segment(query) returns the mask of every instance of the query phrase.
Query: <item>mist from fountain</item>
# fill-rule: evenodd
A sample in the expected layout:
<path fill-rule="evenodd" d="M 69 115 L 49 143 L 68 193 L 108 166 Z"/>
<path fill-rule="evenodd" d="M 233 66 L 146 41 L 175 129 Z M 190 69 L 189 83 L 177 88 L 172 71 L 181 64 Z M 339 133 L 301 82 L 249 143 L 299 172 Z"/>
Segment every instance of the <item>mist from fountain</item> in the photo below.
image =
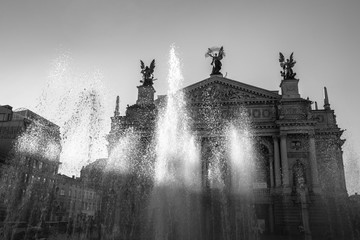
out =
<path fill-rule="evenodd" d="M 25 232 L 25 238 L 45 221 L 50 219 L 52 214 L 51 205 L 54 199 L 55 190 L 54 186 L 55 180 L 47 177 L 58 168 L 58 162 L 62 163 L 62 172 L 71 175 L 78 175 L 82 166 L 100 157 L 106 156 L 105 128 L 105 94 L 102 85 L 102 76 L 96 71 L 89 74 L 76 75 L 72 66 L 73 62 L 68 54 L 62 54 L 54 62 L 46 85 L 36 107 L 32 110 L 47 120 L 29 115 L 30 121 L 26 121 L 26 130 L 15 140 L 13 149 L 7 160 L 9 164 L 2 169 L 0 187 L 0 196 L 7 207 L 6 224 L 3 238 L 12 238 L 16 232 L 12 229 L 21 228 L 19 224 L 27 222 L 28 226 Z M 14 120 L 26 118 L 20 111 L 26 111 L 26 109 L 14 110 Z M 60 138 L 58 128 L 45 120 L 57 124 L 60 128 Z M 36 175 L 37 170 L 47 173 L 44 175 Z"/>
<path fill-rule="evenodd" d="M 135 158 L 139 158 L 138 154 L 139 142 L 140 139 L 138 134 L 132 129 L 128 129 L 117 142 L 115 146 L 111 152 L 107 161 L 104 171 L 107 172 L 114 172 L 120 174 L 125 175 L 135 170 L 136 165 Z"/>
<path fill-rule="evenodd" d="M 231 189 L 232 193 L 237 195 L 244 194 L 249 194 L 250 188 L 253 181 L 254 173 L 254 165 L 253 156 L 256 156 L 253 148 L 252 135 L 249 130 L 250 128 L 247 122 L 247 118 L 243 112 L 238 119 L 236 125 L 233 122 L 229 125 L 226 131 L 227 140 L 229 148 L 228 150 L 229 154 L 229 161 L 231 172 Z"/>
<path fill-rule="evenodd" d="M 170 48 L 168 83 L 169 88 L 164 108 L 160 108 L 153 139 L 145 146 L 140 135 L 135 129 L 129 129 L 123 133 L 110 154 L 104 172 L 105 176 L 103 180 L 104 196 L 109 196 L 108 208 L 104 209 L 104 229 L 110 233 L 103 238 L 113 238 L 131 239 L 140 230 L 143 239 L 169 240 L 174 239 L 232 239 L 232 235 L 239 239 L 256 239 L 257 235 L 253 230 L 255 217 L 251 197 L 251 187 L 253 168 L 252 161 L 253 151 L 252 136 L 246 114 L 242 111 L 231 121 L 219 125 L 219 109 L 210 104 L 206 107 L 205 118 L 211 135 L 215 136 L 217 140 L 209 140 L 208 145 L 210 153 L 203 155 L 204 141 L 191 130 L 193 121 L 187 111 L 184 93 L 180 90 L 183 79 L 180 62 L 174 47 Z M 90 77 L 74 77 L 70 68 L 70 60 L 64 55 L 57 60 L 48 85 L 41 98 L 37 109 L 39 113 L 60 126 L 62 141 L 61 161 L 67 174 L 78 173 L 82 166 L 93 161 L 105 152 L 104 134 L 105 96 L 101 82 L 101 77 L 96 73 Z M 46 137 L 41 129 L 32 127 L 18 139 L 17 152 L 33 154 L 37 150 L 43 150 L 37 154 L 51 159 L 52 155 L 57 156 L 60 148 Z M 23 198 L 23 202 L 18 205 L 20 210 L 24 204 L 29 204 L 30 198 Z M 20 213 L 14 213 L 12 220 L 17 220 Z M 31 184 L 28 189 L 31 191 L 36 184 Z M 218 234 L 214 229 L 220 229 Z"/>
<path fill-rule="evenodd" d="M 149 219 L 154 239 L 231 239 L 235 236 L 239 239 L 257 239 L 255 215 L 252 199 L 252 190 L 251 186 L 253 175 L 253 146 L 249 120 L 245 112 L 240 109 L 233 120 L 226 123 L 221 123 L 219 128 L 218 108 L 213 105 L 207 105 L 205 117 L 207 125 L 215 138 L 205 143 L 204 149 L 200 152 L 201 145 L 200 138 L 192 131 L 190 126 L 192 122 L 186 108 L 186 103 L 183 92 L 179 90 L 182 79 L 179 60 L 173 46 L 170 51 L 168 83 L 169 87 L 166 105 L 159 115 L 156 132 L 154 180 L 154 185 L 151 193 L 149 207 Z M 201 153 L 206 147 L 207 143 L 210 150 L 207 154 Z M 210 226 L 207 218 L 218 219 L 211 221 Z M 220 230 L 215 234 L 216 229 Z"/>
<path fill-rule="evenodd" d="M 39 99 L 36 108 L 37 113 L 56 124 L 60 127 L 61 135 L 61 149 L 60 160 L 62 163 L 60 167 L 60 172 L 69 175 L 79 175 L 82 166 L 86 165 L 100 158 L 107 156 L 106 142 L 105 137 L 108 123 L 105 117 L 108 109 L 106 107 L 106 92 L 103 83 L 101 74 L 97 70 L 87 73 L 83 73 L 79 74 L 75 67 L 76 64 L 69 54 L 64 53 L 53 61 L 48 80 Z"/>
<path fill-rule="evenodd" d="M 0 193 L 1 203 L 4 203 L 7 208 L 6 218 L 4 220 L 4 227 L 3 232 L 0 232 L 0 238 L 8 239 L 17 238 L 17 232 L 13 229 L 20 228 L 23 222 L 27 222 L 28 226 L 25 230 L 25 238 L 35 229 L 40 227 L 46 217 L 49 213 L 49 206 L 53 195 L 49 190 L 52 183 L 49 179 L 28 174 L 28 169 L 42 168 L 48 171 L 54 171 L 55 164 L 52 166 L 43 166 L 42 160 L 57 162 L 59 159 L 59 154 L 61 150 L 59 139 L 57 137 L 57 129 L 47 127 L 45 123 L 39 120 L 33 120 L 22 134 L 17 137 L 7 163 L 1 170 L 0 177 Z M 22 118 L 22 115 L 15 112 L 16 118 Z"/>
<path fill-rule="evenodd" d="M 346 132 L 345 138 L 346 140 L 344 147 L 344 153 L 343 157 L 344 161 L 344 168 L 346 179 L 346 185 L 349 195 L 352 195 L 356 193 L 360 194 L 360 154 L 355 149 L 354 143 L 356 142 L 353 137 L 349 132 Z"/>
<path fill-rule="evenodd" d="M 54 129 L 50 129 L 44 126 L 41 122 L 35 121 L 28 126 L 25 132 L 22 133 L 17 139 L 15 143 L 14 153 L 18 155 L 27 156 L 36 156 L 39 158 L 43 158 L 47 159 L 51 161 L 59 161 L 58 157 L 61 150 L 60 144 L 54 136 L 56 136 Z"/>
<path fill-rule="evenodd" d="M 255 154 L 252 134 L 250 130 L 249 120 L 244 111 L 241 111 L 236 121 L 228 126 L 226 133 L 228 143 L 229 160 L 231 181 L 230 186 L 230 198 L 232 202 L 234 211 L 233 215 L 234 221 L 233 229 L 231 231 L 235 239 L 258 239 L 258 235 L 255 211 L 253 200 L 253 192 L 252 185 L 254 181 L 255 175 L 254 167 L 256 154 Z"/>

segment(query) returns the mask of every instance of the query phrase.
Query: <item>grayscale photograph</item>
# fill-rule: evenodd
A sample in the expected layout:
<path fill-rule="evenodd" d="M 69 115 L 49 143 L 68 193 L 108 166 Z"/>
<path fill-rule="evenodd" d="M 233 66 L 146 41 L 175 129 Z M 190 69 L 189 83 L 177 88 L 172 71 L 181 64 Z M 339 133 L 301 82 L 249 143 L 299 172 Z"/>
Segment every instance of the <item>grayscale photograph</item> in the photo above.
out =
<path fill-rule="evenodd" d="M 360 139 L 360 79 L 355 70 L 360 68 L 360 0 L 325 0 L 303 1 L 281 0 L 65 0 L 0 0 L 0 240 L 360 240 L 360 143 L 355 139 Z"/>

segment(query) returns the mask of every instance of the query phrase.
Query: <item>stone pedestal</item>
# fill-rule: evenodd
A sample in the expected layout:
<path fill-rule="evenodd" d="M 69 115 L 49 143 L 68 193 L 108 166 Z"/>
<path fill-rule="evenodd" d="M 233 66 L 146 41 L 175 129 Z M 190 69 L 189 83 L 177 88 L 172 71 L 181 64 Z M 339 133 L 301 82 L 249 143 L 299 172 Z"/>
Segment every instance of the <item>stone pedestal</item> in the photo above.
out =
<path fill-rule="evenodd" d="M 138 98 L 136 104 L 140 105 L 144 105 L 153 104 L 154 100 L 154 93 L 156 92 L 154 88 L 151 86 L 142 86 L 144 85 L 136 87 L 138 88 Z"/>
<path fill-rule="evenodd" d="M 300 96 L 298 88 L 298 84 L 299 80 L 297 79 L 285 79 L 287 80 L 282 80 L 280 85 L 283 99 L 300 98 Z"/>
<path fill-rule="evenodd" d="M 210 74 L 210 77 L 223 77 L 223 74 L 221 73 L 217 73 L 219 74 Z"/>

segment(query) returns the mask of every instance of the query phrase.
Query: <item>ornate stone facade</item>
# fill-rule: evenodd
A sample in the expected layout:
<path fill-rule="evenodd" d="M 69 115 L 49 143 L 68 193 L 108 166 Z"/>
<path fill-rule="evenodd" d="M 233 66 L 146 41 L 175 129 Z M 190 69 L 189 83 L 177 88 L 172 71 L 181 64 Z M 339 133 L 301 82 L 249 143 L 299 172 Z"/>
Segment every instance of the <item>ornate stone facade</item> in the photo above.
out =
<path fill-rule="evenodd" d="M 237 117 L 239 112 L 245 112 L 251 124 L 252 130 L 256 140 L 257 155 L 262 159 L 262 163 L 257 165 L 256 169 L 261 172 L 253 189 L 256 213 L 258 219 L 265 223 L 264 235 L 304 235 L 310 239 L 312 235 L 315 239 L 327 239 L 331 236 L 335 239 L 352 239 L 346 202 L 347 197 L 342 156 L 342 145 L 345 141 L 341 139 L 342 131 L 337 125 L 335 115 L 328 102 L 327 95 L 325 101 L 326 105 L 324 109 L 312 109 L 312 102 L 308 99 L 302 99 L 298 91 L 298 79 L 285 79 L 281 81 L 281 92 L 267 90 L 229 79 L 219 75 L 215 75 L 202 81 L 198 82 L 183 89 L 192 125 L 192 129 L 203 143 L 209 142 L 211 138 L 221 137 L 214 129 L 229 120 Z M 124 116 L 112 116 L 111 130 L 108 136 L 109 144 L 109 152 L 124 131 L 130 127 L 135 127 L 145 139 L 150 139 L 155 128 L 155 121 L 159 107 L 167 100 L 165 96 L 154 101 L 152 91 L 145 91 L 146 86 L 140 86 L 137 105 L 128 106 Z M 206 162 L 206 158 L 203 154 L 202 162 Z"/>

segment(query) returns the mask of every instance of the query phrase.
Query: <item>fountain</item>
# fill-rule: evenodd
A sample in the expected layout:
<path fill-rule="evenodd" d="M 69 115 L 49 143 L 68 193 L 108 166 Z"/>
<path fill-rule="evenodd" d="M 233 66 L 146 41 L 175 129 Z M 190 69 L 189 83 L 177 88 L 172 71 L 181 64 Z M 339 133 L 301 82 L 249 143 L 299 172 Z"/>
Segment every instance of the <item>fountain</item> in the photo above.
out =
<path fill-rule="evenodd" d="M 155 140 L 156 141 L 155 152 L 154 184 L 150 200 L 150 220 L 154 226 L 154 239 L 191 239 L 198 238 L 194 230 L 199 224 L 198 196 L 200 191 L 200 172 L 199 151 L 195 141 L 195 137 L 191 133 L 189 127 L 187 114 L 185 110 L 185 103 L 183 94 L 177 91 L 182 80 L 180 69 L 180 64 L 173 47 L 170 51 L 170 66 L 168 78 L 169 88 L 166 105 L 160 112 L 157 125 Z"/>
<path fill-rule="evenodd" d="M 203 113 L 207 127 L 215 137 L 202 138 L 200 134 L 193 129 L 194 120 L 188 112 L 184 94 L 180 89 L 183 78 L 181 72 L 179 59 L 174 46 L 170 51 L 168 82 L 169 88 L 167 95 L 155 110 L 154 129 L 152 136 L 145 136 L 135 128 L 130 127 L 123 131 L 113 146 L 103 171 L 102 184 L 102 202 L 101 223 L 98 228 L 100 239 L 154 239 L 159 240 L 222 239 L 256 239 L 254 210 L 252 206 L 250 186 L 252 169 L 250 158 L 252 151 L 252 136 L 244 111 L 239 111 L 236 120 L 225 123 L 218 123 L 219 110 L 208 97 Z M 19 169 L 28 166 L 21 156 L 35 156 L 50 159 L 56 164 L 59 160 L 59 151 L 61 150 L 60 159 L 63 163 L 62 171 L 74 173 L 87 161 L 92 162 L 101 148 L 100 136 L 103 128 L 103 99 L 102 90 L 97 88 L 100 77 L 95 74 L 92 81 L 81 87 L 75 83 L 84 77 L 73 77 L 69 68 L 69 59 L 63 56 L 55 63 L 55 69 L 50 77 L 51 81 L 41 98 L 37 110 L 51 120 L 57 121 L 61 128 L 61 147 L 59 138 L 48 133 L 45 127 L 37 122 L 18 138 L 14 152 L 17 165 L 11 172 L 19 172 L 1 184 L 3 194 L 7 185 L 18 189 L 6 200 L 13 214 L 8 214 L 6 222 L 17 222 L 26 221 L 37 230 L 25 230 L 24 238 L 31 238 L 33 231 L 40 231 L 45 222 L 53 218 L 52 202 L 58 190 L 54 189 L 48 194 L 41 191 L 33 195 L 35 188 L 50 189 L 54 184 L 51 179 L 45 188 L 41 184 L 42 180 L 31 180 L 25 187 L 21 187 L 23 178 Z M 10 239 L 19 236 L 9 228 L 3 237 Z M 78 229 L 78 220 L 69 220 L 73 225 L 70 229 Z M 152 82 L 147 81 L 147 88 L 151 88 Z M 25 213 L 23 209 L 31 210 Z M 18 196 L 25 193 L 24 197 Z"/>
<path fill-rule="evenodd" d="M 291 221 L 280 230 L 295 233 L 294 228 L 298 227 L 301 231 L 295 237 L 311 239 L 312 204 L 325 203 L 324 211 L 327 219 L 333 236 L 346 236 L 345 222 L 341 228 L 335 228 L 337 220 L 330 217 L 333 212 L 331 207 L 335 204 L 346 212 L 346 202 L 342 200 L 322 200 L 317 194 L 318 189 L 309 183 L 305 157 L 296 160 L 288 167 L 286 146 L 296 149 L 288 156 L 305 156 L 300 151 L 302 142 L 311 145 L 309 152 L 314 153 L 315 140 L 296 135 L 297 139 L 287 144 L 282 136 L 280 147 L 277 136 L 268 137 L 261 143 L 254 133 L 248 110 L 239 104 L 228 105 L 225 113 L 220 98 L 233 99 L 237 97 L 248 100 L 252 97 L 249 92 L 235 92 L 235 88 L 222 92 L 216 81 L 231 82 L 222 76 L 219 62 L 214 63 L 213 73 L 208 81 L 216 84 L 202 85 L 201 90 L 190 96 L 187 88 L 180 90 L 183 79 L 181 72 L 180 61 L 173 46 L 170 51 L 167 95 L 154 101 L 153 74 L 155 59 L 149 68 L 141 61 L 144 78 L 139 88 L 139 98 L 136 104 L 128 106 L 126 115 L 131 115 L 136 117 L 120 116 L 118 105 L 112 118 L 112 129 L 107 136 L 109 155 L 97 176 L 81 175 L 81 188 L 85 193 L 86 184 L 91 183 L 101 195 L 101 210 L 95 214 L 95 220 L 81 221 L 84 215 L 70 216 L 67 220 L 67 234 L 73 239 L 136 240 L 143 239 L 166 240 L 230 240 L 234 239 L 257 240 L 264 231 L 274 233 L 274 225 L 265 222 L 275 218 L 272 214 L 278 214 L 276 219 L 287 218 Z M 101 77 L 96 73 L 86 77 L 69 77 L 68 59 L 60 58 L 51 79 L 51 83 L 41 98 L 38 111 L 61 127 L 61 140 L 58 127 L 53 132 L 48 129 L 54 123 L 36 121 L 17 139 L 11 161 L 0 185 L 0 196 L 4 198 L 9 211 L 3 233 L 4 239 L 29 239 L 43 236 L 45 230 L 50 234 L 49 222 L 56 221 L 56 198 L 59 194 L 58 184 L 52 179 L 30 176 L 26 172 L 29 168 L 41 173 L 43 167 L 38 160 L 49 159 L 49 172 L 57 173 L 60 158 L 64 165 L 62 170 L 71 173 L 78 172 L 82 166 L 95 161 L 104 151 L 104 91 L 101 87 Z M 254 191 L 270 198 L 270 187 L 272 203 L 266 202 L 268 208 L 264 211 L 254 200 Z M 279 94 L 256 89 L 270 101 L 278 100 Z M 296 84 L 296 79 L 284 79 L 282 84 L 291 84 Z M 95 221 L 96 237 L 91 234 L 91 221 Z M 263 119 L 272 115 L 266 109 L 261 112 Z M 260 109 L 254 109 L 253 116 L 260 116 Z M 331 159 L 326 149 L 324 156 Z M 25 229 L 21 234 L 14 229 Z M 85 205 L 85 198 L 81 195 L 81 201 Z M 258 171 L 261 167 L 269 171 Z M 92 79 L 85 82 L 78 79 Z M 312 160 L 317 156 L 309 155 Z M 346 216 L 341 215 L 346 223 Z M 273 130 L 272 134 L 279 134 Z M 214 54 L 213 59 L 219 56 Z"/>
<path fill-rule="evenodd" d="M 56 206 L 56 196 L 59 192 L 57 176 L 59 165 L 63 173 L 78 175 L 82 166 L 94 160 L 106 151 L 105 139 L 103 139 L 104 132 L 104 100 L 105 96 L 102 87 L 100 74 L 96 72 L 86 75 L 76 75 L 70 67 L 71 60 L 67 55 L 63 55 L 54 61 L 48 83 L 39 99 L 35 113 L 27 109 L 18 109 L 13 111 L 11 124 L 17 127 L 12 131 L 19 134 L 12 140 L 13 148 L 6 159 L 7 164 L 1 167 L 0 197 L 7 208 L 6 218 L 0 220 L 4 222 L 4 231 L 0 233 L 4 239 L 31 239 L 36 235 L 41 238 L 41 230 L 44 234 L 45 222 L 48 229 L 49 222 L 57 221 L 56 212 L 60 206 Z"/>
<path fill-rule="evenodd" d="M 193 120 L 188 113 L 184 93 L 179 90 L 183 79 L 180 70 L 180 63 L 173 46 L 170 53 L 168 81 L 169 87 L 167 96 L 159 106 L 153 135 L 149 138 L 131 128 L 122 133 L 111 152 L 106 169 L 107 175 L 104 181 L 107 187 L 107 201 L 105 205 L 109 206 L 104 218 L 107 235 L 104 239 L 155 239 L 159 240 L 186 239 L 257 239 L 257 235 L 254 209 L 252 203 L 251 183 L 253 166 L 251 165 L 252 147 L 252 135 L 245 111 L 241 108 L 236 115 L 237 120 L 219 124 L 217 120 L 218 109 L 210 100 L 203 113 L 206 118 L 207 127 L 212 129 L 214 136 L 201 139 L 200 135 L 192 129 Z"/>

